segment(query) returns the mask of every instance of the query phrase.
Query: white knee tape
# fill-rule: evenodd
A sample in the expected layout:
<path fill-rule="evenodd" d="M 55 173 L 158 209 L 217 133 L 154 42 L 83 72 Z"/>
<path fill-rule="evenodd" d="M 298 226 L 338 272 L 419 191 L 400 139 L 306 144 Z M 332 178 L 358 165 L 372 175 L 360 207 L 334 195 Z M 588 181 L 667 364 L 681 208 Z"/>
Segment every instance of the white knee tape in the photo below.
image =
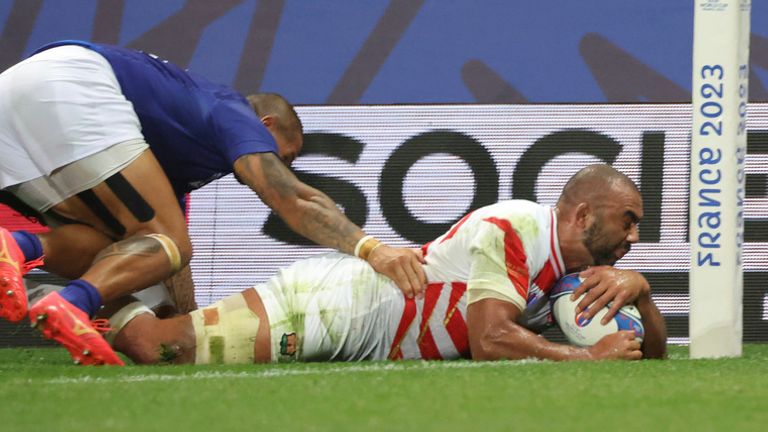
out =
<path fill-rule="evenodd" d="M 196 338 L 196 364 L 212 364 L 223 363 L 227 364 L 246 363 L 254 363 L 254 342 L 260 323 L 258 316 L 249 308 L 242 294 L 235 294 L 205 308 L 196 310 L 190 313 Z"/>
<path fill-rule="evenodd" d="M 169 258 L 171 268 L 171 272 L 175 274 L 177 272 L 181 269 L 181 257 L 179 249 L 173 240 L 164 234 L 156 233 L 145 235 L 158 241 Z"/>

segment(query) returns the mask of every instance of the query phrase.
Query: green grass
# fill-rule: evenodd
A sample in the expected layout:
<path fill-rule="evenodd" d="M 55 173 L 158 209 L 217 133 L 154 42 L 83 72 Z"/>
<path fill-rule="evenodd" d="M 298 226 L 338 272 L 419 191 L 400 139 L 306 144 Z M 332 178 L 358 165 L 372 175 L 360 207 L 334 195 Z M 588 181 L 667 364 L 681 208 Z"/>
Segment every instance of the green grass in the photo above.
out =
<path fill-rule="evenodd" d="M 768 345 L 746 345 L 742 359 L 688 360 L 685 348 L 673 347 L 669 361 L 579 363 L 523 362 L 474 363 L 470 362 L 426 362 L 263 365 L 243 366 L 75 367 L 62 349 L 0 349 L 0 431 L 108 431 L 401 431 L 542 431 L 569 430 L 696 431 L 768 431 Z"/>

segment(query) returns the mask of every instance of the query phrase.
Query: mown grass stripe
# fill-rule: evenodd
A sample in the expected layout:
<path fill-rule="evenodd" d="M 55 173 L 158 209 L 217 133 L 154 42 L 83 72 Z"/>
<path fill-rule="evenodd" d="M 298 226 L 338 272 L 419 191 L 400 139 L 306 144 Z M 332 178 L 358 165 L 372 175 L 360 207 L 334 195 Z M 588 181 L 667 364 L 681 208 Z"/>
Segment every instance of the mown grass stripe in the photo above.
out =
<path fill-rule="evenodd" d="M 323 368 L 305 368 L 295 369 L 275 368 L 251 372 L 217 371 L 201 371 L 192 373 L 172 374 L 150 374 L 128 375 L 109 377 L 94 377 L 90 376 L 74 377 L 59 377 L 42 381 L 47 384 L 110 383 L 172 381 L 222 379 L 267 378 L 314 375 L 326 375 L 377 372 L 405 371 L 435 369 L 467 369 L 511 367 L 534 363 L 542 363 L 538 360 L 522 360 L 518 361 L 484 362 L 436 362 L 438 361 L 405 364 L 393 363 L 375 363 L 363 365 Z"/>

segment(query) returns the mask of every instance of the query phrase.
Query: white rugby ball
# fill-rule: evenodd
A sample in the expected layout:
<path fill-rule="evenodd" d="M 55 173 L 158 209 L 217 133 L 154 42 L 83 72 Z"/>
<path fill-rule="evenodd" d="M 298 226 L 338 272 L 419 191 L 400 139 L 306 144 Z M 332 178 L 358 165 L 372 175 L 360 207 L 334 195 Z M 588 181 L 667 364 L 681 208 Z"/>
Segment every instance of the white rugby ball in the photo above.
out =
<path fill-rule="evenodd" d="M 634 305 L 623 306 L 616 315 L 606 325 L 602 325 L 601 321 L 608 311 L 610 304 L 601 310 L 590 320 L 586 320 L 581 317 L 582 314 L 576 315 L 575 308 L 583 296 L 574 301 L 570 300 L 571 293 L 583 282 L 576 272 L 567 275 L 560 279 L 549 293 L 552 313 L 555 320 L 570 343 L 583 347 L 591 346 L 607 335 L 622 330 L 633 330 L 637 340 L 642 343 L 644 336 L 644 329 L 639 311 Z"/>

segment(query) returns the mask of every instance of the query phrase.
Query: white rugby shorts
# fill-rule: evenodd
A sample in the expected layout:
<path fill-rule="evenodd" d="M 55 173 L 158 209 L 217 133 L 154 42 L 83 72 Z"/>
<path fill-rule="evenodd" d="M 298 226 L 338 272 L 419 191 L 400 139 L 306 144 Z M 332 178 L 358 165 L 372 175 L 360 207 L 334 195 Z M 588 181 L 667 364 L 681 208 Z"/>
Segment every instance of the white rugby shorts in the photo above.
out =
<path fill-rule="evenodd" d="M 255 287 L 265 307 L 269 319 L 272 349 L 272 360 L 276 362 L 386 360 L 404 304 L 404 297 L 397 287 L 387 278 L 376 273 L 368 263 L 355 257 L 334 252 L 299 261 L 280 271 L 266 282 Z"/>
<path fill-rule="evenodd" d="M 131 103 L 124 96 L 110 64 L 101 55 L 84 47 L 69 45 L 49 49 L 24 60 L 0 74 L 0 189 L 51 174 L 55 170 L 122 142 L 143 140 L 140 123 Z"/>

